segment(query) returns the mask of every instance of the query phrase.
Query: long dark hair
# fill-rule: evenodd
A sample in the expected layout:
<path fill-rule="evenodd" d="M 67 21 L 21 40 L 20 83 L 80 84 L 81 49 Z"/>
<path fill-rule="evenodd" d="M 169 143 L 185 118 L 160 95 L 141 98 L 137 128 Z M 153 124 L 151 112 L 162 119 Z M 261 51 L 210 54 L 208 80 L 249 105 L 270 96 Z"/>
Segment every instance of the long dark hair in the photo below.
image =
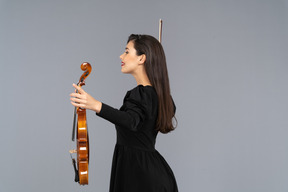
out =
<path fill-rule="evenodd" d="M 175 106 L 171 97 L 169 80 L 165 54 L 162 46 L 157 39 L 149 35 L 139 35 L 131 34 L 128 39 L 127 44 L 131 41 L 134 43 L 134 47 L 138 56 L 144 54 L 146 55 L 145 70 L 150 81 L 150 82 L 155 89 L 157 93 L 158 97 L 158 116 L 157 120 L 156 129 L 163 133 L 167 133 L 175 129 L 173 122 L 173 117 L 176 122 L 175 113 Z"/>

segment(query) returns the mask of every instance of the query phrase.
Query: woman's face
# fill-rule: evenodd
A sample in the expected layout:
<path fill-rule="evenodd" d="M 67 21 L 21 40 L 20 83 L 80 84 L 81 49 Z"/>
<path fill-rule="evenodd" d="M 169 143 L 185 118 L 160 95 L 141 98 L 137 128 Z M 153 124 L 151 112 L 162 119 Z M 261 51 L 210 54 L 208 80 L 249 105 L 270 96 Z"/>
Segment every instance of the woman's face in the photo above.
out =
<path fill-rule="evenodd" d="M 129 41 L 125 49 L 125 52 L 121 55 L 120 56 L 121 62 L 122 60 L 121 71 L 123 73 L 127 73 L 132 74 L 136 73 L 139 66 L 141 60 L 141 56 L 139 56 L 136 54 L 136 50 L 134 47 L 134 43 L 133 41 Z"/>

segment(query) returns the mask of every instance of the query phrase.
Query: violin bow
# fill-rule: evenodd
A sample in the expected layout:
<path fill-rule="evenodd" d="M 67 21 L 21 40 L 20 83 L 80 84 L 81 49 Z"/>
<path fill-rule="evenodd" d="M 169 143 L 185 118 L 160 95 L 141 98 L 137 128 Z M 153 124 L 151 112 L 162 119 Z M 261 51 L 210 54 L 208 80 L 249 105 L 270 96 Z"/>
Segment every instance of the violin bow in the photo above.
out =
<path fill-rule="evenodd" d="M 162 43 L 162 28 L 163 22 L 161 18 L 159 21 L 159 42 Z"/>

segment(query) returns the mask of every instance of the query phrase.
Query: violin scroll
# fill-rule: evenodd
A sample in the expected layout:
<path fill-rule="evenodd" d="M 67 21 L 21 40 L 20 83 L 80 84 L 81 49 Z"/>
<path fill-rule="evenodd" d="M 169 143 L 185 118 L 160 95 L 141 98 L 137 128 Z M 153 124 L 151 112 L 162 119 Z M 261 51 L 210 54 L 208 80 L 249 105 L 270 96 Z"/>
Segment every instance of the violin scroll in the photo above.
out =
<path fill-rule="evenodd" d="M 89 75 L 91 72 L 92 68 L 90 64 L 91 63 L 85 62 L 81 64 L 81 68 L 83 72 L 84 70 L 84 72 L 81 76 L 79 80 L 78 85 L 81 86 L 85 85 L 85 80 Z"/>

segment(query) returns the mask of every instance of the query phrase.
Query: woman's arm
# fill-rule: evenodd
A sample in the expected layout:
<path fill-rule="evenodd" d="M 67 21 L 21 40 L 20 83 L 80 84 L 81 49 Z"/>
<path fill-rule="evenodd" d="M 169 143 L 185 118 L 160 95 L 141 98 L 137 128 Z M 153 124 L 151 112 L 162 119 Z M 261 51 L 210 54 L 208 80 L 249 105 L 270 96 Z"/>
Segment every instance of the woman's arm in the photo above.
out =
<path fill-rule="evenodd" d="M 138 106 L 134 105 L 133 107 L 128 108 L 123 111 L 116 109 L 104 103 L 102 103 L 102 108 L 100 112 L 98 113 L 96 113 L 96 115 L 105 119 L 114 124 L 119 126 L 133 131 L 137 131 L 139 128 L 139 124 L 144 121 L 145 117 L 145 111 Z"/>
<path fill-rule="evenodd" d="M 97 115 L 111 122 L 112 123 L 121 127 L 129 129 L 133 131 L 137 131 L 138 126 L 144 119 L 146 110 L 142 103 L 132 101 L 128 101 L 126 104 L 126 109 L 123 111 L 113 108 L 95 99 L 80 87 L 74 84 L 73 83 L 73 87 L 79 92 L 77 93 L 71 93 L 70 96 L 71 104 L 74 106 L 92 110 L 96 112 Z"/>

